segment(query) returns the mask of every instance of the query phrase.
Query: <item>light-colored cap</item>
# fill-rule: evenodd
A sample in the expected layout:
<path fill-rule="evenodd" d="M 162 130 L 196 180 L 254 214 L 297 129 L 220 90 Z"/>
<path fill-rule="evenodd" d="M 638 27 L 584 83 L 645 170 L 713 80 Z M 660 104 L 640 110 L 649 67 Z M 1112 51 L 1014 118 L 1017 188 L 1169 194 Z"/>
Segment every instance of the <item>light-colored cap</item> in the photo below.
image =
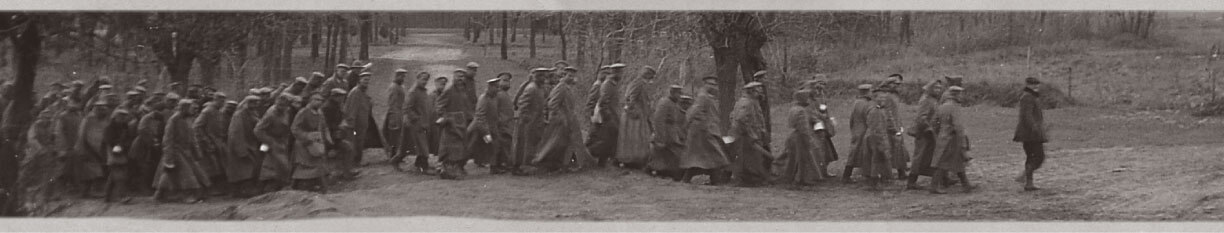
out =
<path fill-rule="evenodd" d="M 398 73 L 409 73 L 409 71 L 405 69 L 399 68 L 401 69 L 397 69 L 393 72 Z"/>
<path fill-rule="evenodd" d="M 766 70 L 760 70 L 762 71 L 758 71 L 753 74 L 753 77 L 757 77 L 762 76 L 768 73 Z"/>
<path fill-rule="evenodd" d="M 304 77 L 302 77 L 300 76 L 295 78 L 295 82 L 300 83 L 307 83 L 310 81 Z"/>
<path fill-rule="evenodd" d="M 626 67 L 626 65 L 622 63 L 617 63 L 607 66 L 610 68 L 622 68 Z"/>
<path fill-rule="evenodd" d="M 331 88 L 331 93 L 334 94 L 338 94 L 343 95 L 347 94 L 347 91 L 343 90 L 345 89 L 337 88 L 333 88 L 332 90 Z"/>
<path fill-rule="evenodd" d="M 747 84 L 743 87 L 746 89 L 763 86 L 763 84 L 759 82 L 751 82 Z"/>
<path fill-rule="evenodd" d="M 857 86 L 857 89 L 862 90 L 869 90 L 873 88 L 874 87 L 870 84 L 862 84 Z"/>
<path fill-rule="evenodd" d="M 479 68 L 480 65 L 478 63 L 474 62 L 470 62 L 466 64 L 466 67 L 473 68 Z"/>
<path fill-rule="evenodd" d="M 950 91 L 964 91 L 964 88 L 960 86 L 952 86 L 947 89 Z"/>

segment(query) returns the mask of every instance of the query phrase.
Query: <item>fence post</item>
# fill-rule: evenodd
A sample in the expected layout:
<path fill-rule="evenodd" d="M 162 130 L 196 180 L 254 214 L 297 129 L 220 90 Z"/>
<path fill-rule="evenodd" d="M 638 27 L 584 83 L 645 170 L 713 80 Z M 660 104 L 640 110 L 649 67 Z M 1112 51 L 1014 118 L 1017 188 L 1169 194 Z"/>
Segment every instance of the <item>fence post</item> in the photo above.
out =
<path fill-rule="evenodd" d="M 1073 67 L 1067 67 L 1067 95 L 1070 99 L 1074 100 L 1073 94 L 1073 82 L 1072 84 L 1073 78 Z"/>

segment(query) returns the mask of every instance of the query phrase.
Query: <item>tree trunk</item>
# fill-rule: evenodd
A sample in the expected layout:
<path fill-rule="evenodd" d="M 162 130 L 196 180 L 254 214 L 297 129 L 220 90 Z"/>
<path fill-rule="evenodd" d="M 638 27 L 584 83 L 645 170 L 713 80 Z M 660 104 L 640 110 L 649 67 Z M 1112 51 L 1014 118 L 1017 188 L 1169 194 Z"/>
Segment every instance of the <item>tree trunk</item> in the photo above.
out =
<path fill-rule="evenodd" d="M 312 22 L 310 29 L 311 60 L 316 61 L 319 56 L 319 49 L 321 37 L 322 25 L 321 20 L 316 18 Z"/>
<path fill-rule="evenodd" d="M 568 60 L 567 53 L 568 55 L 567 47 L 566 34 L 567 34 L 564 27 L 564 23 L 558 19 L 557 22 L 557 29 L 559 37 L 561 50 L 561 60 Z M 576 63 L 575 65 L 581 65 Z M 560 18 L 560 16 L 557 17 Z"/>
<path fill-rule="evenodd" d="M 334 18 L 329 18 L 329 25 L 327 29 L 326 56 L 323 63 L 321 65 L 321 70 L 325 71 L 325 72 L 330 74 L 334 69 L 331 67 L 336 64 L 335 61 L 335 51 L 336 37 L 337 31 L 336 22 Z"/>
<path fill-rule="evenodd" d="M 508 13 L 504 12 L 502 14 L 501 41 L 500 54 L 502 60 L 508 60 L 508 51 L 507 34 L 507 30 L 508 24 L 507 26 Z"/>
<path fill-rule="evenodd" d="M 22 194 L 14 190 L 22 190 L 17 185 L 19 174 L 18 162 L 25 144 L 24 135 L 25 130 L 33 116 L 31 112 L 34 100 L 34 83 L 40 55 L 42 35 L 36 18 L 30 18 L 27 25 L 19 36 L 9 37 L 13 47 L 12 59 L 14 63 L 15 83 L 8 94 L 11 101 L 3 113 L 3 120 L 0 131 L 2 131 L 0 147 L 0 189 L 6 192 L 0 194 L 0 216 L 20 216 L 19 210 L 20 206 L 18 201 Z M 6 28 L 10 26 L 8 15 L 0 15 L 4 18 L 0 24 Z"/>
<path fill-rule="evenodd" d="M 510 36 L 510 42 L 512 43 L 516 42 L 517 36 L 517 29 L 520 25 L 519 24 L 519 18 L 523 17 L 522 16 L 522 13 L 516 13 L 515 16 L 510 19 L 511 31 Z M 505 28 L 502 29 L 505 30 Z"/>
<path fill-rule="evenodd" d="M 199 65 L 200 69 L 200 77 L 201 85 L 206 86 L 214 86 L 215 80 L 219 75 L 220 65 L 219 67 L 220 59 L 219 54 L 211 53 L 201 54 L 200 58 L 196 61 Z"/>
<path fill-rule="evenodd" d="M 902 14 L 901 23 L 900 21 L 899 37 L 900 41 L 903 45 L 908 46 L 912 44 L 912 37 L 914 33 L 911 26 L 911 22 L 913 13 L 911 12 L 907 12 Z"/>
<path fill-rule="evenodd" d="M 495 27 L 496 29 L 494 22 L 495 22 L 494 15 L 491 14 L 486 16 L 486 18 L 485 22 L 486 22 L 485 26 L 488 30 L 487 35 L 487 44 L 489 45 L 493 45 L 494 43 L 494 38 L 496 34 L 494 33 Z M 504 22 L 506 12 L 505 14 L 503 11 L 503 20 Z"/>
<path fill-rule="evenodd" d="M 348 40 L 350 36 L 348 28 L 349 26 L 346 19 L 341 18 L 339 24 L 339 34 L 338 32 L 339 39 L 337 61 L 337 63 L 343 63 L 348 62 L 348 52 L 349 42 Z"/>
<path fill-rule="evenodd" d="M 624 37 L 626 33 L 623 31 L 625 28 L 625 15 L 619 13 L 614 19 L 612 23 L 614 32 L 611 35 L 611 43 L 607 49 L 607 61 L 614 63 L 620 62 L 623 50 L 625 38 Z"/>
<path fill-rule="evenodd" d="M 529 20 L 529 58 L 536 58 L 536 39 L 538 28 L 540 25 L 539 21 L 534 18 Z"/>
<path fill-rule="evenodd" d="M 282 42 L 280 66 L 280 71 L 277 76 L 275 80 L 283 80 L 292 77 L 292 51 L 294 47 L 292 42 L 297 40 L 295 35 L 291 35 L 288 29 L 282 29 Z"/>
<path fill-rule="evenodd" d="M 372 13 L 365 13 L 360 16 L 361 25 L 360 40 L 361 45 L 360 46 L 359 59 L 365 61 L 369 61 L 370 57 L 369 50 L 369 46 L 372 35 L 371 30 Z"/>

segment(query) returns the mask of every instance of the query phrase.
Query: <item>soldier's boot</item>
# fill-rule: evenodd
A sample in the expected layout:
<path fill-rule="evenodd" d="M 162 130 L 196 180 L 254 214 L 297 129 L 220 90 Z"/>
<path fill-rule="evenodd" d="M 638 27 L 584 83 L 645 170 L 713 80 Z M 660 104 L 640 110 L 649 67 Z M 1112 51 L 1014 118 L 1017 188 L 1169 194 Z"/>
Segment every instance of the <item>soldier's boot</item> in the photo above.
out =
<path fill-rule="evenodd" d="M 842 182 L 847 184 L 851 184 L 854 183 L 854 182 L 851 177 L 853 173 L 854 168 L 850 166 L 846 166 L 843 170 L 842 175 Z"/>
<path fill-rule="evenodd" d="M 165 191 L 159 188 L 154 191 L 153 198 L 155 201 L 163 203 L 168 201 L 167 195 L 168 195 L 167 191 Z"/>
<path fill-rule="evenodd" d="M 918 177 L 919 179 L 919 174 L 915 173 L 911 173 L 908 177 L 906 186 L 905 190 L 920 190 L 924 188 L 920 186 L 917 183 Z"/>
<path fill-rule="evenodd" d="M 113 201 L 115 186 L 116 186 L 112 180 L 108 179 L 104 187 L 105 187 L 105 191 L 104 198 L 103 197 L 104 202 L 109 203 Z"/>
<path fill-rule="evenodd" d="M 928 191 L 932 194 L 942 194 L 947 193 L 941 189 L 943 186 L 945 177 L 947 176 L 947 172 L 941 169 L 937 169 L 934 174 L 935 176 L 932 180 L 932 186 L 931 184 Z"/>
<path fill-rule="evenodd" d="M 1030 169 L 1025 170 L 1024 181 L 1025 185 L 1023 190 L 1028 191 L 1032 191 L 1039 190 L 1039 188 L 1034 185 L 1033 180 L 1033 175 L 1034 171 Z"/>
<path fill-rule="evenodd" d="M 838 176 L 835 174 L 830 174 L 829 171 L 829 165 L 831 165 L 827 162 L 823 162 L 821 166 L 823 171 L 824 177 L 827 178 L 835 178 Z"/>
<path fill-rule="evenodd" d="M 963 192 L 968 193 L 972 191 L 973 189 L 977 188 L 971 184 L 967 177 L 966 173 L 962 172 L 958 172 L 957 175 L 963 186 Z"/>
<path fill-rule="evenodd" d="M 389 163 L 393 169 L 397 171 L 397 172 L 401 172 L 405 171 L 400 167 L 400 165 L 403 161 L 406 154 L 407 153 L 397 153 L 397 154 L 393 156 L 389 159 Z"/>
<path fill-rule="evenodd" d="M 898 168 L 896 169 L 897 173 L 897 179 L 899 180 L 906 179 L 906 177 L 908 177 L 907 173 L 906 168 Z"/>

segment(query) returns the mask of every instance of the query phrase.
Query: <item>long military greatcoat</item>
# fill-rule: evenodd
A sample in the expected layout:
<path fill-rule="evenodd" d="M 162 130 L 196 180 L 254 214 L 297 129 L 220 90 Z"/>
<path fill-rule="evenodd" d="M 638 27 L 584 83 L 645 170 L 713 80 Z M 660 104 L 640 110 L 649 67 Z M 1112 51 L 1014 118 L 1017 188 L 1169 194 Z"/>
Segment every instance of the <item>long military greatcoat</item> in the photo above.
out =
<path fill-rule="evenodd" d="M 910 173 L 928 176 L 933 176 L 933 170 L 931 166 L 932 155 L 934 151 L 935 135 L 932 126 L 936 109 L 939 104 L 938 94 L 933 94 L 931 90 L 927 90 L 923 97 L 919 101 L 918 116 L 915 118 L 914 123 L 909 134 L 914 137 L 914 159 L 911 164 Z"/>
<path fill-rule="evenodd" d="M 933 161 L 932 163 L 934 167 L 951 172 L 965 172 L 967 158 L 966 153 L 968 146 L 968 139 L 964 132 L 963 121 L 960 114 L 960 105 L 959 101 L 950 98 L 945 100 L 937 109 L 934 117 L 935 121 L 933 126 L 937 128 Z"/>
<path fill-rule="evenodd" d="M 198 155 L 195 141 L 193 140 L 191 124 L 194 118 L 180 111 L 171 116 L 167 121 L 163 139 L 163 156 L 158 168 L 154 187 L 160 190 L 185 190 L 203 188 L 212 185 L 206 173 L 197 162 Z"/>
<path fill-rule="evenodd" d="M 64 177 L 70 179 L 74 178 L 73 171 L 75 168 L 72 161 L 81 153 L 75 149 L 80 132 L 80 124 L 82 119 L 80 108 L 75 109 L 69 108 L 56 115 L 54 120 L 53 129 L 56 140 L 55 150 L 57 150 L 60 161 L 65 161 L 65 169 L 62 170 Z"/>
<path fill-rule="evenodd" d="M 909 153 L 904 146 L 904 138 L 900 135 L 892 135 L 890 138 L 890 152 L 891 160 L 893 163 L 894 168 L 908 168 L 908 164 L 910 161 Z M 888 114 L 887 116 L 888 120 L 893 123 L 896 127 L 900 127 L 900 114 L 899 107 L 901 104 L 900 96 L 894 90 L 879 93 L 878 98 L 883 98 L 886 100 L 891 102 L 886 109 Z"/>
<path fill-rule="evenodd" d="M 228 150 L 225 139 L 228 129 L 228 125 L 224 125 L 225 121 L 220 111 L 220 107 L 225 103 L 210 102 L 203 105 L 206 105 L 196 118 L 192 126 L 201 156 L 201 165 L 210 176 L 226 175 L 225 167 L 222 163 Z"/>
<path fill-rule="evenodd" d="M 629 84 L 625 93 L 624 100 L 624 110 L 617 141 L 618 145 L 616 158 L 619 162 L 635 164 L 645 164 L 648 160 L 651 151 L 649 143 L 652 125 L 650 117 L 653 112 L 651 102 L 653 94 L 649 85 L 643 78 L 639 77 Z"/>
<path fill-rule="evenodd" d="M 436 103 L 439 110 L 440 116 L 443 120 L 439 125 L 440 132 L 438 155 L 441 160 L 454 162 L 459 161 L 467 158 L 466 150 L 467 144 L 467 127 L 472 116 L 465 111 L 467 102 L 465 90 L 462 86 L 452 86 L 449 88 L 445 89 L 442 95 L 438 98 Z"/>
<path fill-rule="evenodd" d="M 263 181 L 270 180 L 275 180 L 287 183 L 290 181 L 292 169 L 292 158 L 289 154 L 290 147 L 289 143 L 292 136 L 290 129 L 290 125 L 292 121 L 291 114 L 287 108 L 282 110 L 274 106 L 265 113 L 254 129 L 254 133 L 261 143 L 266 144 L 269 148 L 261 164 L 260 175 L 259 180 Z"/>
<path fill-rule="evenodd" d="M 685 132 L 683 126 L 685 122 L 683 109 L 677 104 L 678 99 L 673 99 L 669 96 L 665 96 L 660 98 L 655 102 L 651 120 L 654 126 L 650 139 L 652 152 L 647 164 L 648 169 L 659 171 L 675 171 L 679 169 L 679 155 L 682 153 L 685 146 L 683 138 Z"/>
<path fill-rule="evenodd" d="M 430 154 L 428 139 L 428 130 L 436 118 L 431 117 L 432 110 L 434 106 L 431 101 L 424 85 L 421 85 L 408 91 L 404 109 L 405 136 L 408 138 L 404 141 L 412 142 L 408 145 L 402 145 L 406 148 L 411 147 L 418 156 Z"/>
<path fill-rule="evenodd" d="M 501 151 L 502 145 L 510 142 L 503 142 L 496 138 L 487 144 L 483 138 L 487 135 L 491 136 L 500 134 L 502 121 L 498 112 L 501 107 L 497 99 L 497 95 L 490 95 L 486 92 L 477 98 L 476 111 L 472 120 L 466 127 L 468 151 L 465 156 L 456 156 L 448 159 L 448 161 L 456 162 L 465 160 L 469 158 L 475 158 L 477 162 L 487 163 L 494 156 L 499 153 L 508 153 L 508 151 Z"/>
<path fill-rule="evenodd" d="M 855 153 L 857 153 L 856 166 L 861 169 L 861 174 L 866 177 L 885 178 L 891 178 L 894 166 L 893 158 L 890 154 L 892 150 L 892 140 L 890 139 L 897 131 L 894 123 L 890 121 L 888 109 L 879 107 L 871 107 L 867 114 L 866 130 L 856 149 Z"/>
<path fill-rule="evenodd" d="M 723 132 L 718 115 L 719 111 L 715 96 L 708 93 L 702 93 L 695 99 L 694 104 L 686 114 L 686 139 L 687 145 L 680 157 L 680 169 L 686 169 L 691 168 L 712 169 L 722 168 L 731 164 L 723 147 L 724 143 L 721 138 Z"/>
<path fill-rule="evenodd" d="M 511 161 L 511 166 L 517 166 L 527 164 L 533 155 L 537 154 L 543 136 L 542 134 L 545 126 L 544 121 L 546 95 L 544 90 L 536 83 L 532 81 L 523 91 L 523 93 L 515 104 L 517 106 L 515 116 L 517 120 L 512 144 Z"/>
<path fill-rule="evenodd" d="M 107 115 L 100 115 L 96 112 L 90 111 L 81 121 L 75 148 L 77 151 L 76 157 L 72 158 L 71 167 L 75 179 L 79 181 L 87 181 L 104 178 L 106 174 L 103 169 L 106 159 L 108 148 L 104 148 L 103 141 L 105 137 L 105 128 L 108 123 L 109 113 L 103 113 Z"/>
<path fill-rule="evenodd" d="M 230 182 L 236 182 L 249 180 L 257 178 L 264 157 L 263 153 L 259 151 L 260 142 L 255 133 L 254 129 L 260 120 L 260 116 L 251 102 L 244 100 L 237 108 L 228 126 L 228 152 L 225 156 L 224 164 L 227 177 Z"/>
<path fill-rule="evenodd" d="M 403 86 L 399 85 L 391 85 L 388 90 L 387 109 L 383 122 L 384 126 L 383 131 L 388 148 L 394 147 L 402 151 L 403 149 L 403 142 L 402 138 L 404 126 L 403 125 L 404 121 L 406 94 Z"/>
<path fill-rule="evenodd" d="M 587 143 L 587 147 L 594 157 L 599 158 L 613 158 L 617 153 L 617 141 L 619 132 L 621 105 L 621 97 L 619 93 L 619 82 L 610 78 L 601 84 L 599 94 L 600 95 L 597 110 L 594 114 L 601 118 L 601 123 L 593 125 L 592 133 Z"/>
<path fill-rule="evenodd" d="M 158 166 L 161 160 L 163 151 L 162 146 L 162 142 L 166 127 L 166 117 L 162 111 L 149 110 L 139 121 L 136 128 L 137 134 L 129 151 L 130 166 L 132 167 L 131 179 L 142 187 L 151 187 L 146 185 L 153 184 Z"/>
<path fill-rule="evenodd" d="M 814 144 L 815 133 L 811 127 L 817 121 L 814 117 L 809 108 L 797 105 L 788 110 L 787 126 L 793 130 L 786 140 L 785 146 L 779 158 L 786 158 L 783 166 L 779 167 L 779 182 L 788 184 L 803 185 L 812 185 L 820 179 L 821 173 L 819 164 L 824 158 L 814 154 L 815 147 L 820 145 Z"/>
<path fill-rule="evenodd" d="M 862 156 L 858 153 L 865 150 L 860 149 L 862 143 L 861 143 L 867 131 L 867 114 L 875 105 L 868 96 L 859 96 L 852 102 L 852 111 L 850 117 L 851 141 L 851 151 L 847 159 L 846 164 L 847 167 L 855 167 L 860 163 L 860 159 Z"/>
<path fill-rule="evenodd" d="M 737 101 L 731 114 L 732 118 L 730 131 L 727 133 L 735 139 L 731 144 L 729 154 L 734 162 L 733 174 L 745 183 L 757 183 L 765 181 L 771 174 L 765 163 L 766 158 L 770 156 L 766 148 L 765 141 L 768 136 L 764 128 L 769 127 L 766 123 L 759 103 L 757 99 L 744 96 Z"/>
<path fill-rule="evenodd" d="M 583 166 L 589 165 L 595 160 L 581 143 L 581 132 L 579 126 L 579 116 L 575 110 L 575 102 L 572 98 L 572 85 L 566 84 L 559 84 L 548 94 L 547 109 L 547 123 L 544 130 L 544 137 L 537 153 L 533 153 L 531 164 L 558 165 L 568 165 L 571 159 L 576 159 L 579 164 Z"/>
<path fill-rule="evenodd" d="M 321 111 L 307 107 L 298 112 L 290 128 L 290 130 L 295 139 L 292 151 L 294 167 L 292 177 L 294 179 L 314 179 L 321 178 L 327 174 L 326 161 L 326 144 L 331 141 L 328 129 Z"/>

